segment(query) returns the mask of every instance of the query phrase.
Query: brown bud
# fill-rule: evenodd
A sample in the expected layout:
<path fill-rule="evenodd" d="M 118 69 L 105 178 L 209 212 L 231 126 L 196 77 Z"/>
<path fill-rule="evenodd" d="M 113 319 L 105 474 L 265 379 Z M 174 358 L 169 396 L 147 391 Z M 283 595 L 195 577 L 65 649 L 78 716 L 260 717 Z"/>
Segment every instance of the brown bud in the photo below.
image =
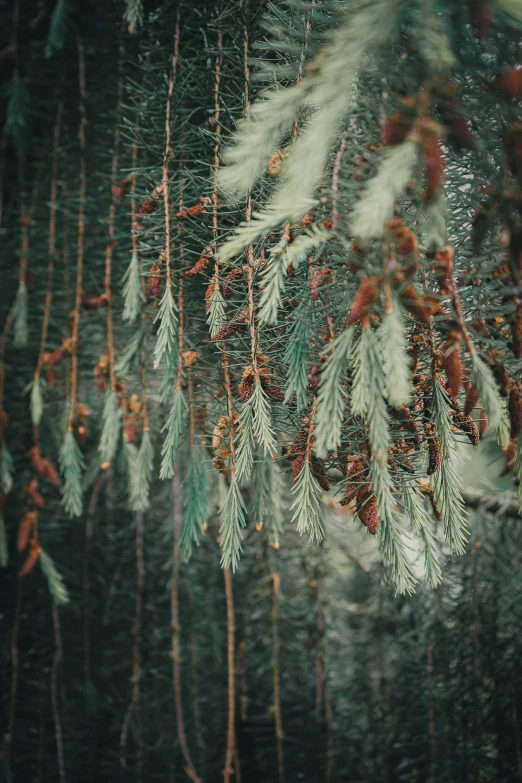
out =
<path fill-rule="evenodd" d="M 255 377 L 255 372 L 251 366 L 247 366 L 244 370 L 241 380 L 239 388 L 239 395 L 242 402 L 245 403 L 249 400 L 252 394 Z"/>
<path fill-rule="evenodd" d="M 204 197 L 200 199 L 200 203 L 194 205 L 187 208 L 188 209 L 183 209 L 174 214 L 177 219 L 184 219 L 188 217 L 197 218 L 201 216 L 206 210 L 207 205 L 212 202 L 210 198 Z"/>
<path fill-rule="evenodd" d="M 356 294 L 353 301 L 350 313 L 345 324 L 349 326 L 360 320 L 367 312 L 370 307 L 377 301 L 379 294 L 379 277 L 373 276 L 362 281 Z"/>
<path fill-rule="evenodd" d="M 480 443 L 480 434 L 477 425 L 471 417 L 463 412 L 457 412 L 453 414 L 453 421 L 457 428 L 466 434 L 471 443 L 476 446 Z"/>
<path fill-rule="evenodd" d="M 145 200 L 139 208 L 137 213 L 141 215 L 146 214 L 150 214 L 154 212 L 158 209 L 159 205 L 158 200 L 150 198 Z"/>
<path fill-rule="evenodd" d="M 234 290 L 234 283 L 241 279 L 243 275 L 243 270 L 239 268 L 233 268 L 227 275 L 224 282 L 222 294 L 224 299 L 230 299 Z"/>
<path fill-rule="evenodd" d="M 377 501 L 375 496 L 369 487 L 366 487 L 358 492 L 356 501 L 357 507 L 357 513 L 362 524 L 366 526 L 370 535 L 375 535 L 377 532 L 379 519 L 378 521 Z"/>
<path fill-rule="evenodd" d="M 124 438 L 127 443 L 134 443 L 137 437 L 139 428 L 140 419 L 139 415 L 133 414 L 128 414 L 123 416 L 122 423 L 122 433 Z"/>
<path fill-rule="evenodd" d="M 48 481 L 54 488 L 59 488 L 60 484 L 57 470 L 54 466 L 49 460 L 45 458 L 41 460 L 41 467 L 42 471 L 40 475 Z"/>
<path fill-rule="evenodd" d="M 413 285 L 409 285 L 401 292 L 401 300 L 404 306 L 411 315 L 417 320 L 426 325 L 430 325 L 431 317 L 440 309 L 440 302 L 438 298 L 431 294 L 426 294 L 420 297 Z"/>
<path fill-rule="evenodd" d="M 308 213 L 301 218 L 300 223 L 301 227 L 304 229 L 309 228 L 313 223 L 314 217 L 312 213 Z"/>
<path fill-rule="evenodd" d="M 184 272 L 187 278 L 192 278 L 205 271 L 212 264 L 211 260 L 208 256 L 202 255 L 192 268 Z"/>
<path fill-rule="evenodd" d="M 41 549 L 37 541 L 33 540 L 31 543 L 29 552 L 25 561 L 19 571 L 19 576 L 22 577 L 31 573 L 35 566 L 38 561 Z"/>
<path fill-rule="evenodd" d="M 226 340 L 234 335 L 248 323 L 244 313 L 243 313 L 233 321 L 223 325 L 217 333 L 210 339 L 214 342 Z"/>
<path fill-rule="evenodd" d="M 425 428 L 426 435 L 428 439 L 428 452 L 429 458 L 428 462 L 427 475 L 433 475 L 438 470 L 442 462 L 443 452 L 442 446 L 440 438 L 436 434 L 435 422 L 428 423 Z"/>
<path fill-rule="evenodd" d="M 149 286 L 151 293 L 156 299 L 160 299 L 162 295 L 162 279 L 160 275 L 160 268 L 155 262 L 151 267 L 149 277 Z"/>
<path fill-rule="evenodd" d="M 30 480 L 26 486 L 25 490 L 27 498 L 32 504 L 38 508 L 45 508 L 45 502 L 39 491 L 39 485 L 38 480 L 35 478 Z"/>
<path fill-rule="evenodd" d="M 38 511 L 29 511 L 24 515 L 19 524 L 17 536 L 17 551 L 20 552 L 24 551 L 28 545 L 29 539 L 38 519 Z"/>
<path fill-rule="evenodd" d="M 7 427 L 9 422 L 9 417 L 6 411 L 2 409 L 1 411 L 0 409 L 0 433 L 3 433 Z"/>
<path fill-rule="evenodd" d="M 460 340 L 459 335 L 452 334 L 442 349 L 443 357 L 443 365 L 446 375 L 448 383 L 447 388 L 448 393 L 454 398 L 457 398 L 462 384 L 463 370 L 462 366 Z"/>
<path fill-rule="evenodd" d="M 272 154 L 269 160 L 268 167 L 268 173 L 270 177 L 276 177 L 280 172 L 282 168 L 285 157 L 288 155 L 289 149 L 287 148 L 283 148 L 278 150 Z"/>
<path fill-rule="evenodd" d="M 309 286 L 310 296 L 313 301 L 317 301 L 319 298 L 321 288 L 331 282 L 332 278 L 331 270 L 326 266 L 315 271 L 310 281 Z"/>
<path fill-rule="evenodd" d="M 468 389 L 464 406 L 464 415 L 470 415 L 475 408 L 478 402 L 479 397 L 476 388 L 471 384 Z"/>

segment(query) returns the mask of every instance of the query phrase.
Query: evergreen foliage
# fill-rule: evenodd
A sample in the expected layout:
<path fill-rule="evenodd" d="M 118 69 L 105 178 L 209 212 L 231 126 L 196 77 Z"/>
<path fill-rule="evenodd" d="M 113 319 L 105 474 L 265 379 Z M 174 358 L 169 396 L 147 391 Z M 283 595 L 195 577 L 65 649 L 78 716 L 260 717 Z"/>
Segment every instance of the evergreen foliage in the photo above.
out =
<path fill-rule="evenodd" d="M 520 538 L 515 518 L 500 524 L 484 507 L 468 515 L 460 472 L 466 452 L 496 440 L 505 452 L 507 480 L 522 486 L 521 144 L 520 9 L 516 0 L 354 0 L 200 1 L 30 4 L 12 0 L 1 9 L 0 228 L 6 270 L 0 305 L 0 562 L 6 611 L 2 619 L 0 779 L 15 780 L 229 780 L 245 757 L 242 780 L 506 780 L 519 767 Z M 346 577 L 353 538 L 370 553 L 368 565 Z"/>

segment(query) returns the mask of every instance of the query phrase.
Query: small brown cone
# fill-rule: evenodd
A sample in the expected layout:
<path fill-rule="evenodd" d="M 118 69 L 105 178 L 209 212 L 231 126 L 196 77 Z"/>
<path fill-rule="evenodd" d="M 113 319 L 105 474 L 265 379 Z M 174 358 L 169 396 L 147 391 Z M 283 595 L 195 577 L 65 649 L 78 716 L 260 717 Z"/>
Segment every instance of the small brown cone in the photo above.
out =
<path fill-rule="evenodd" d="M 464 406 L 464 414 L 470 415 L 475 408 L 478 402 L 479 396 L 477 391 L 475 387 L 471 384 L 468 389 Z"/>
<path fill-rule="evenodd" d="M 448 392 L 453 398 L 457 398 L 462 384 L 463 372 L 461 354 L 460 340 L 458 335 L 452 335 L 448 340 L 442 349 L 443 355 L 443 365 L 448 383 Z"/>
<path fill-rule="evenodd" d="M 30 537 L 38 518 L 38 513 L 35 511 L 29 511 L 23 517 L 19 524 L 17 536 L 17 551 L 22 552 L 25 550 L 29 542 Z"/>
<path fill-rule="evenodd" d="M 440 438 L 436 434 L 436 428 L 433 421 L 425 426 L 426 435 L 428 439 L 428 454 L 429 458 L 428 462 L 427 475 L 433 475 L 438 470 L 442 462 L 443 451 Z"/>
<path fill-rule="evenodd" d="M 31 573 L 35 566 L 38 561 L 41 549 L 37 541 L 33 540 L 31 543 L 29 552 L 26 559 L 21 568 L 19 572 L 19 576 L 22 577 Z"/>
<path fill-rule="evenodd" d="M 250 366 L 248 366 L 244 369 L 239 388 L 239 395 L 242 402 L 245 403 L 249 400 L 252 394 L 255 378 L 255 374 L 254 369 Z"/>
<path fill-rule="evenodd" d="M 347 327 L 354 324 L 360 320 L 367 312 L 370 307 L 377 301 L 379 294 L 379 277 L 373 276 L 362 281 L 356 294 L 353 301 L 351 310 L 346 322 Z"/>
<path fill-rule="evenodd" d="M 357 498 L 357 513 L 362 524 L 365 525 L 371 535 L 375 535 L 377 532 L 379 520 L 378 519 L 377 502 L 376 497 L 369 488 L 365 488 L 359 492 Z"/>
<path fill-rule="evenodd" d="M 160 268 L 155 262 L 151 267 L 149 277 L 149 286 L 151 294 L 157 299 L 160 299 L 162 295 L 162 279 L 160 275 Z"/>
<path fill-rule="evenodd" d="M 459 412 L 453 414 L 453 421 L 458 428 L 460 430 L 466 434 L 471 443 L 476 446 L 480 443 L 480 434 L 477 425 L 471 417 L 463 412 Z"/>

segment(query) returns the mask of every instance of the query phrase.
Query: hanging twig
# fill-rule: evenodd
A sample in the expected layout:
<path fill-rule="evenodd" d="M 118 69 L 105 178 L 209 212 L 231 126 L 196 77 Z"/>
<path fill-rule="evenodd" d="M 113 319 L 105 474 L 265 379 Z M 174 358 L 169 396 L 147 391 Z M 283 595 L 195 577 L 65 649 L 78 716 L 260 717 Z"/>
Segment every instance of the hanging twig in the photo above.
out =
<path fill-rule="evenodd" d="M 18 654 L 18 643 L 22 605 L 22 578 L 18 576 L 17 585 L 17 593 L 14 624 L 11 637 L 11 680 L 10 703 L 8 724 L 7 729 L 0 743 L 0 761 L 4 759 L 9 753 L 13 739 L 16 709 L 16 703 L 18 688 L 19 669 Z"/>
<path fill-rule="evenodd" d="M 107 340 L 108 346 L 110 382 L 112 391 L 116 392 L 115 358 L 111 280 L 112 276 L 112 257 L 115 245 L 115 228 L 116 206 L 115 192 L 117 184 L 119 159 L 120 131 L 124 82 L 123 70 L 124 66 L 125 50 L 122 42 L 120 39 L 118 70 L 118 85 L 115 118 L 111 175 L 111 201 L 109 209 L 108 232 L 108 243 L 106 248 L 104 289 L 107 311 Z"/>
<path fill-rule="evenodd" d="M 171 626 L 172 638 L 171 655 L 173 663 L 173 678 L 178 740 L 185 762 L 185 772 L 194 783 L 201 783 L 201 778 L 198 776 L 191 758 L 186 737 L 183 712 L 181 681 L 181 668 L 180 639 L 181 629 L 179 615 L 179 574 L 181 562 L 179 544 L 181 532 L 182 515 L 180 489 L 179 470 L 179 462 L 177 463 L 172 483 L 173 497 L 173 527 L 174 533 L 173 540 L 172 563 L 171 610 Z"/>
<path fill-rule="evenodd" d="M 430 779 L 431 783 L 436 783 L 436 737 L 435 712 L 433 686 L 433 640 L 428 644 L 427 669 L 428 702 L 429 706 L 429 723 L 430 745 Z"/>
<path fill-rule="evenodd" d="M 283 745 L 284 735 L 283 731 L 280 682 L 279 651 L 280 646 L 278 628 L 278 609 L 280 594 L 280 574 L 272 569 L 271 577 L 272 585 L 272 611 L 271 615 L 272 633 L 272 659 L 273 681 L 274 705 L 275 722 L 277 749 L 278 769 L 278 775 L 279 783 L 284 783 L 285 778 L 284 767 L 284 749 Z"/>
<path fill-rule="evenodd" d="M 85 157 L 86 147 L 86 91 L 85 52 L 82 38 L 77 34 L 77 39 L 79 74 L 79 105 L 80 117 L 79 134 L 80 156 L 80 184 L 78 218 L 77 267 L 75 301 L 73 313 L 72 344 L 71 348 L 72 358 L 70 400 L 70 406 L 67 432 L 72 432 L 75 413 L 78 376 L 78 344 L 83 278 L 85 219 L 86 193 L 86 161 Z"/>
<path fill-rule="evenodd" d="M 56 739 L 59 776 L 61 783 L 65 782 L 65 763 L 63 739 L 63 735 L 60 716 L 58 686 L 58 670 L 63 657 L 63 648 L 58 608 L 53 600 L 53 621 L 55 637 L 55 652 L 53 660 L 51 684 L 52 702 L 53 715 Z"/>
<path fill-rule="evenodd" d="M 84 614 L 83 631 L 84 681 L 86 684 L 90 678 L 90 628 L 89 605 L 89 560 L 92 543 L 93 529 L 93 520 L 102 483 L 107 474 L 102 471 L 98 476 L 93 487 L 86 517 L 86 536 L 83 565 L 83 608 Z"/>

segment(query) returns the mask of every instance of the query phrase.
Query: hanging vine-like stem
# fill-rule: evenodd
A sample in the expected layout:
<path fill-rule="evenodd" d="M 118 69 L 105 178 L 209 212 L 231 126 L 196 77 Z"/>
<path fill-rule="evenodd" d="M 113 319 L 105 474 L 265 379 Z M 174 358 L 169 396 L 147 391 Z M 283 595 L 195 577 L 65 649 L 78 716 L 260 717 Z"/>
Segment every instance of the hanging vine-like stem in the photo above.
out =
<path fill-rule="evenodd" d="M 120 39 L 118 70 L 118 85 L 114 128 L 113 149 L 111 172 L 111 203 L 109 209 L 108 232 L 108 243 L 106 248 L 104 290 L 107 310 L 107 338 L 109 361 L 109 371 L 111 388 L 114 393 L 116 389 L 115 358 L 113 316 L 112 293 L 111 287 L 112 281 L 112 258 L 115 245 L 115 229 L 116 207 L 115 191 L 117 186 L 120 140 L 120 131 L 124 82 L 124 69 L 125 49 Z"/>
<path fill-rule="evenodd" d="M 201 783 L 191 758 L 186 735 L 183 712 L 181 677 L 181 647 L 180 643 L 181 629 L 179 614 L 179 576 L 181 559 L 180 554 L 179 542 L 181 534 L 182 514 L 179 472 L 179 462 L 177 462 L 172 484 L 173 496 L 173 534 L 171 604 L 171 628 L 172 636 L 171 655 L 173 663 L 173 678 L 178 740 L 185 762 L 185 772 L 194 783 Z"/>
<path fill-rule="evenodd" d="M 74 420 L 77 394 L 78 368 L 78 346 L 79 330 L 82 294 L 84 253 L 85 217 L 86 195 L 86 161 L 85 157 L 86 147 L 86 87 L 85 52 L 82 38 L 77 34 L 78 61 L 79 67 L 79 106 L 80 116 L 79 135 L 80 157 L 80 182 L 78 224 L 77 259 L 76 289 L 73 315 L 72 344 L 71 348 L 72 356 L 70 402 L 68 425 L 68 431 L 72 433 Z"/>
<path fill-rule="evenodd" d="M 63 738 L 63 734 L 60 715 L 58 687 L 58 673 L 60 664 L 63 658 L 63 647 L 59 615 L 58 609 L 55 602 L 53 602 L 53 620 L 55 639 L 55 652 L 53 660 L 51 683 L 52 706 L 57 748 L 57 752 L 59 775 L 60 783 L 65 783 L 65 762 Z"/>

